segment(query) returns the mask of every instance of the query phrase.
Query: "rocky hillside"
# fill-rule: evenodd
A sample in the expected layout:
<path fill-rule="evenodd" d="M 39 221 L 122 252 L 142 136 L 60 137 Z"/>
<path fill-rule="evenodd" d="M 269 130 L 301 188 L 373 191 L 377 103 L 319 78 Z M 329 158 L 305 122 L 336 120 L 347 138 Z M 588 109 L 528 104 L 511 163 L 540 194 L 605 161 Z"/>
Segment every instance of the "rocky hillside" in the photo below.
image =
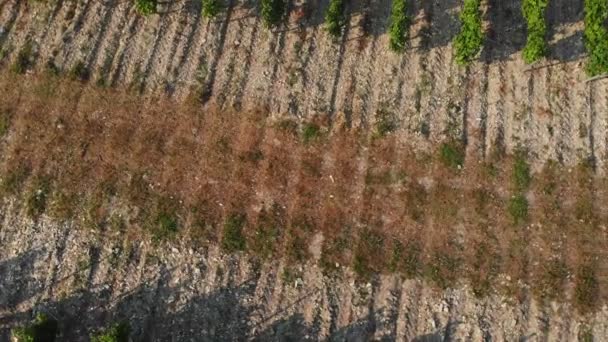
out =
<path fill-rule="evenodd" d="M 128 320 L 133 328 L 133 339 L 146 341 L 307 340 L 361 341 L 382 340 L 441 341 L 447 340 L 572 341 L 593 337 L 601 342 L 608 334 L 608 308 L 581 321 L 571 306 L 552 303 L 542 304 L 528 298 L 521 302 L 498 296 L 477 299 L 467 287 L 438 292 L 423 282 L 403 279 L 398 276 L 382 276 L 368 282 L 358 282 L 348 269 L 341 277 L 326 277 L 314 263 L 303 265 L 302 275 L 293 279 L 285 276 L 287 265 L 279 260 L 261 265 L 242 256 L 224 256 L 215 249 L 193 249 L 179 244 L 171 247 L 156 248 L 146 243 L 113 236 L 104 236 L 70 225 L 58 225 L 46 220 L 35 222 L 24 219 L 9 207 L 4 207 L 0 235 L 0 339 L 7 340 L 8 328 L 29 320 L 32 310 L 46 312 L 60 320 L 61 341 L 85 341 L 88 334 L 114 321 Z"/>

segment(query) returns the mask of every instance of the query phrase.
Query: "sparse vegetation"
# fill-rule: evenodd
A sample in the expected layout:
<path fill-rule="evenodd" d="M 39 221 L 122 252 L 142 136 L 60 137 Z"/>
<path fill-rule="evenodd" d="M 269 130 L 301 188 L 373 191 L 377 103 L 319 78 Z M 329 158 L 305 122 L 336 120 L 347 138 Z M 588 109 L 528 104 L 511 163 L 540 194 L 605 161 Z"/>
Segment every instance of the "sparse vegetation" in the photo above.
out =
<path fill-rule="evenodd" d="M 320 128 L 317 124 L 311 123 L 307 123 L 303 125 L 302 134 L 302 140 L 304 144 L 308 144 L 316 140 L 320 137 L 321 133 L 321 129 Z"/>
<path fill-rule="evenodd" d="M 457 170 L 462 168 L 464 164 L 464 152 L 460 144 L 456 142 L 446 142 L 441 144 L 439 152 L 439 157 L 444 166 Z"/>
<path fill-rule="evenodd" d="M 37 177 L 34 181 L 28 194 L 26 200 L 26 211 L 28 216 L 35 219 L 39 218 L 45 211 L 47 206 L 47 202 L 50 191 L 50 183 L 47 177 Z"/>
<path fill-rule="evenodd" d="M 528 201 L 523 194 L 517 194 L 510 199 L 508 209 L 509 213 L 515 224 L 518 224 L 527 220 L 528 216 Z"/>
<path fill-rule="evenodd" d="M 58 333 L 58 322 L 45 314 L 39 313 L 35 318 L 33 323 L 27 326 L 14 328 L 11 333 L 13 339 L 17 342 L 54 342 Z"/>
<path fill-rule="evenodd" d="M 264 25 L 268 28 L 275 26 L 280 22 L 284 15 L 286 6 L 285 0 L 261 0 L 260 4 L 261 8 L 260 10 L 262 18 Z"/>
<path fill-rule="evenodd" d="M 91 342 L 129 342 L 130 327 L 128 323 L 122 322 L 124 323 L 117 323 L 113 325 L 107 329 L 91 336 Z"/>
<path fill-rule="evenodd" d="M 461 65 L 466 65 L 472 62 L 481 51 L 483 43 L 483 36 L 480 6 L 480 0 L 465 0 L 463 9 L 460 15 L 461 27 L 461 31 L 456 37 L 454 43 L 456 57 L 456 62 Z"/>
<path fill-rule="evenodd" d="M 587 62 L 586 71 L 589 76 L 596 76 L 601 74 L 608 73 L 608 31 L 605 25 L 608 18 L 608 2 L 601 0 L 585 0 L 585 29 L 584 34 L 586 50 L 589 56 Z"/>
<path fill-rule="evenodd" d="M 345 25 L 344 4 L 343 0 L 330 0 L 329 6 L 325 13 L 325 23 L 326 29 L 329 34 L 334 37 L 340 36 Z"/>
<path fill-rule="evenodd" d="M 532 179 L 530 172 L 530 167 L 525 157 L 525 153 L 521 152 L 517 152 L 515 156 L 515 160 L 513 170 L 513 182 L 515 186 L 518 191 L 523 191 L 527 189 L 530 185 Z"/>
<path fill-rule="evenodd" d="M 89 72 L 84 62 L 82 61 L 78 61 L 70 70 L 69 75 L 72 80 L 78 80 L 85 81 L 89 79 Z"/>
<path fill-rule="evenodd" d="M 229 216 L 224 224 L 222 242 L 221 241 L 222 247 L 225 251 L 230 252 L 244 251 L 246 246 L 246 240 L 243 231 L 246 221 L 246 217 L 242 214 L 233 214 Z"/>
<path fill-rule="evenodd" d="M 546 29 L 545 12 L 548 2 L 548 0 L 523 0 L 522 8 L 523 14 L 527 22 L 528 33 L 527 42 L 523 52 L 523 57 L 526 63 L 533 63 L 545 56 L 547 50 L 545 37 L 547 28 Z"/>
<path fill-rule="evenodd" d="M 211 18 L 216 17 L 219 13 L 221 9 L 221 7 L 220 0 L 201 0 L 202 4 L 202 16 L 206 18 Z"/>
<path fill-rule="evenodd" d="M 12 116 L 9 111 L 0 111 L 0 138 L 4 137 L 7 133 L 10 127 L 11 118 Z"/>
<path fill-rule="evenodd" d="M 32 43 L 28 41 L 24 45 L 18 53 L 15 60 L 9 69 L 14 73 L 19 74 L 23 74 L 32 66 L 33 60 L 33 47 Z"/>
<path fill-rule="evenodd" d="M 140 15 L 144 16 L 148 16 L 156 13 L 157 1 L 158 0 L 135 0 L 135 6 L 136 10 Z"/>
<path fill-rule="evenodd" d="M 389 46 L 392 51 L 399 52 L 403 52 L 405 49 L 409 32 L 409 28 L 410 20 L 407 14 L 407 4 L 406 0 L 393 0 L 389 28 Z"/>

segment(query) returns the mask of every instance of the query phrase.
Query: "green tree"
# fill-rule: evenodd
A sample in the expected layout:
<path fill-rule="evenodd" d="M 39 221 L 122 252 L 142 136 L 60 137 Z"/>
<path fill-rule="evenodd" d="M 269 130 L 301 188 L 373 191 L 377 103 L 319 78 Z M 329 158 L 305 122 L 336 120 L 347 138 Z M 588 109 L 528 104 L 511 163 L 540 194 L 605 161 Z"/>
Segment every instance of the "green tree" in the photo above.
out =
<path fill-rule="evenodd" d="M 130 327 L 128 323 L 122 323 L 118 323 L 113 325 L 109 328 L 97 334 L 91 335 L 91 342 L 129 342 Z"/>
<path fill-rule="evenodd" d="M 461 31 L 456 37 L 454 43 L 456 62 L 461 65 L 467 65 L 478 55 L 481 50 L 483 42 L 483 35 L 482 28 L 481 13 L 479 9 L 480 5 L 480 0 L 465 0 L 463 9 L 460 15 L 461 25 Z"/>
<path fill-rule="evenodd" d="M 547 50 L 545 37 L 546 33 L 545 10 L 549 0 L 524 0 L 522 6 L 523 14 L 527 22 L 528 33 L 527 42 L 523 52 L 523 57 L 526 63 L 530 64 L 536 62 L 546 55 L 546 50 Z"/>
<path fill-rule="evenodd" d="M 136 0 L 135 6 L 136 10 L 140 15 L 147 16 L 156 13 L 157 0 Z"/>
<path fill-rule="evenodd" d="M 330 0 L 330 4 L 326 11 L 325 16 L 325 22 L 326 28 L 329 34 L 337 38 L 342 32 L 342 30 L 345 24 L 344 8 L 344 4 L 343 0 Z"/>
<path fill-rule="evenodd" d="M 41 313 L 36 316 L 33 323 L 27 326 L 14 328 L 11 333 L 13 338 L 18 342 L 54 342 L 58 331 L 58 322 L 44 314 Z"/>
<path fill-rule="evenodd" d="M 407 15 L 407 5 L 406 0 L 393 0 L 389 30 L 389 46 L 392 51 L 401 52 L 405 49 L 409 28 L 410 19 Z"/>
<path fill-rule="evenodd" d="M 264 24 L 267 28 L 277 25 L 281 20 L 284 15 L 286 6 L 285 0 L 261 0 L 261 13 Z"/>
<path fill-rule="evenodd" d="M 608 18 L 608 2 L 604 0 L 585 0 L 585 31 L 584 33 L 586 49 L 589 55 L 586 68 L 586 71 L 589 76 L 596 76 L 604 73 L 608 73 L 608 32 L 605 26 L 606 21 Z"/>
<path fill-rule="evenodd" d="M 201 0 L 202 2 L 202 16 L 206 18 L 212 18 L 218 15 L 221 9 L 221 5 L 219 1 L 220 0 Z"/>

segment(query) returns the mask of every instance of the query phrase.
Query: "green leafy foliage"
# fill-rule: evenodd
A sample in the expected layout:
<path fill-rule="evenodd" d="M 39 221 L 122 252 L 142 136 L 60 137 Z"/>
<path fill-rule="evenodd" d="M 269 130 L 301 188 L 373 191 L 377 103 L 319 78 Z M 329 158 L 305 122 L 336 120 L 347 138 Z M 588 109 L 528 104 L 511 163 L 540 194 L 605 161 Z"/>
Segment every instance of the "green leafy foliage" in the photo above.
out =
<path fill-rule="evenodd" d="M 202 0 L 202 16 L 206 18 L 212 18 L 218 15 L 221 9 L 221 5 L 219 0 Z"/>
<path fill-rule="evenodd" d="M 245 216 L 241 214 L 233 214 L 229 216 L 224 224 L 223 231 L 222 248 L 228 252 L 244 251 L 246 246 L 246 241 L 245 237 L 243 233 L 243 228 L 246 222 Z"/>
<path fill-rule="evenodd" d="M 464 152 L 460 144 L 454 143 L 443 143 L 440 148 L 439 155 L 440 161 L 447 167 L 453 169 L 457 169 L 461 168 L 464 164 L 464 158 L 465 160 Z"/>
<path fill-rule="evenodd" d="M 137 11 L 140 15 L 147 16 L 156 13 L 157 0 L 136 0 L 135 6 Z"/>
<path fill-rule="evenodd" d="M 604 0 L 585 0 L 585 31 L 584 33 L 586 49 L 589 55 L 587 64 L 586 71 L 589 76 L 593 76 L 608 73 L 608 32 L 605 25 L 608 18 L 608 3 Z"/>
<path fill-rule="evenodd" d="M 508 209 L 511 216 L 515 224 L 518 224 L 527 220 L 528 216 L 528 202 L 526 198 L 523 194 L 518 194 L 510 200 Z"/>
<path fill-rule="evenodd" d="M 277 25 L 280 21 L 284 15 L 286 6 L 285 0 L 261 0 L 261 14 L 263 21 L 264 25 L 268 28 Z"/>
<path fill-rule="evenodd" d="M 97 334 L 91 335 L 91 342 L 129 342 L 130 327 L 128 323 L 118 323 L 113 325 L 109 328 Z"/>
<path fill-rule="evenodd" d="M 524 0 L 522 6 L 523 14 L 527 22 L 528 34 L 527 43 L 523 52 L 523 57 L 526 63 L 533 63 L 545 56 L 547 48 L 545 38 L 547 29 L 545 19 L 545 10 L 549 0 Z"/>
<path fill-rule="evenodd" d="M 325 14 L 325 22 L 326 28 L 329 34 L 337 38 L 342 32 L 345 23 L 344 8 L 344 4 L 343 0 L 330 0 L 329 6 Z"/>
<path fill-rule="evenodd" d="M 33 323 L 27 326 L 14 328 L 11 333 L 13 338 L 16 342 L 54 342 L 58 331 L 58 322 L 44 314 L 40 313 L 36 317 Z"/>
<path fill-rule="evenodd" d="M 467 65 L 480 53 L 483 42 L 483 37 L 480 7 L 480 0 L 465 0 L 463 10 L 460 16 L 461 24 L 461 31 L 456 37 L 454 43 L 456 58 L 456 62 L 461 65 Z"/>
<path fill-rule="evenodd" d="M 406 45 L 409 28 L 410 20 L 407 14 L 407 4 L 406 0 L 393 0 L 390 20 L 389 33 L 389 46 L 392 51 L 397 52 L 403 52 Z"/>

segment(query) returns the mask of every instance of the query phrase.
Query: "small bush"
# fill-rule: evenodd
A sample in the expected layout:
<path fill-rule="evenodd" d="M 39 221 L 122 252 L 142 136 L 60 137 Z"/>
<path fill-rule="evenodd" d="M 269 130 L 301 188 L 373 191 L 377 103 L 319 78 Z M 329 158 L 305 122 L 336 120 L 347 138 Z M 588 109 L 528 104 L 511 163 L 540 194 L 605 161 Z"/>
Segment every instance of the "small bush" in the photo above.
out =
<path fill-rule="evenodd" d="M 596 76 L 601 74 L 608 73 L 608 31 L 605 26 L 606 21 L 608 18 L 608 3 L 603 0 L 585 0 L 585 29 L 584 33 L 586 49 L 589 55 L 587 64 L 586 71 L 589 76 Z"/>
<path fill-rule="evenodd" d="M 212 18 L 218 15 L 221 9 L 221 5 L 219 0 L 202 0 L 202 16 L 206 18 Z"/>
<path fill-rule="evenodd" d="M 306 123 L 303 128 L 302 131 L 302 140 L 304 144 L 308 144 L 316 140 L 320 137 L 321 133 L 321 130 L 319 126 L 313 123 Z"/>
<path fill-rule="evenodd" d="M 345 23 L 344 8 L 344 4 L 343 0 L 330 0 L 329 6 L 325 14 L 325 21 L 326 29 L 329 34 L 334 37 L 338 37 L 342 32 Z"/>
<path fill-rule="evenodd" d="M 241 214 L 233 214 L 229 216 L 224 224 L 223 230 L 222 247 L 224 250 L 230 253 L 238 251 L 244 251 L 246 246 L 246 242 L 245 237 L 243 233 L 243 228 L 246 222 L 245 216 Z"/>
<path fill-rule="evenodd" d="M 18 327 L 12 330 L 11 334 L 13 339 L 17 342 L 51 342 L 55 341 L 58 330 L 58 322 L 44 314 L 40 313 L 36 317 L 33 323 L 25 327 Z"/>
<path fill-rule="evenodd" d="M 0 197 L 9 196 L 17 194 L 21 189 L 23 185 L 27 179 L 30 173 L 29 169 L 23 166 L 18 167 L 8 171 L 6 175 L 3 176 L 0 182 Z"/>
<path fill-rule="evenodd" d="M 72 68 L 69 73 L 69 77 L 73 80 L 78 80 L 85 81 L 89 79 L 89 71 L 83 61 L 78 61 Z"/>
<path fill-rule="evenodd" d="M 277 25 L 281 20 L 284 15 L 286 6 L 285 0 L 261 0 L 261 14 L 263 21 L 264 25 L 268 28 Z"/>
<path fill-rule="evenodd" d="M 518 224 L 527 220 L 528 216 L 528 202 L 526 198 L 523 194 L 518 194 L 511 198 L 509 204 L 508 210 L 515 224 Z"/>
<path fill-rule="evenodd" d="M 376 115 L 377 119 L 376 120 L 375 127 L 373 135 L 374 138 L 379 138 L 384 137 L 393 132 L 397 129 L 397 124 L 394 115 L 386 109 L 380 109 Z"/>
<path fill-rule="evenodd" d="M 12 65 L 11 64 L 10 70 L 14 73 L 19 74 L 23 74 L 32 66 L 33 60 L 32 62 L 33 54 L 33 46 L 30 42 L 26 42 L 18 53 L 16 58 Z"/>
<path fill-rule="evenodd" d="M 407 15 L 407 5 L 406 0 L 393 0 L 391 14 L 389 29 L 389 46 L 392 51 L 397 52 L 403 52 L 405 48 L 409 31 L 410 18 Z"/>
<path fill-rule="evenodd" d="M 91 335 L 91 342 L 129 342 L 130 327 L 128 323 L 118 323 L 113 325 L 109 328 L 97 334 Z"/>
<path fill-rule="evenodd" d="M 148 16 L 152 14 L 156 13 L 157 0 L 136 0 L 135 6 L 136 10 L 140 15 L 144 16 Z"/>
<path fill-rule="evenodd" d="M 533 63 L 545 56 L 547 48 L 545 38 L 546 33 L 545 10 L 547 6 L 548 0 L 524 0 L 522 6 L 523 14 L 527 22 L 528 32 L 528 36 L 527 43 L 523 52 L 523 56 L 526 63 Z"/>
<path fill-rule="evenodd" d="M 460 144 L 456 143 L 443 143 L 440 148 L 439 158 L 443 165 L 452 169 L 460 169 L 464 164 L 464 158 L 465 160 L 464 152 Z"/>
<path fill-rule="evenodd" d="M 481 15 L 479 7 L 480 7 L 480 0 L 465 0 L 463 10 L 460 16 L 461 26 L 461 32 L 455 37 L 454 46 L 456 58 L 456 62 L 461 65 L 467 65 L 480 53 L 483 42 L 483 37 Z"/>

